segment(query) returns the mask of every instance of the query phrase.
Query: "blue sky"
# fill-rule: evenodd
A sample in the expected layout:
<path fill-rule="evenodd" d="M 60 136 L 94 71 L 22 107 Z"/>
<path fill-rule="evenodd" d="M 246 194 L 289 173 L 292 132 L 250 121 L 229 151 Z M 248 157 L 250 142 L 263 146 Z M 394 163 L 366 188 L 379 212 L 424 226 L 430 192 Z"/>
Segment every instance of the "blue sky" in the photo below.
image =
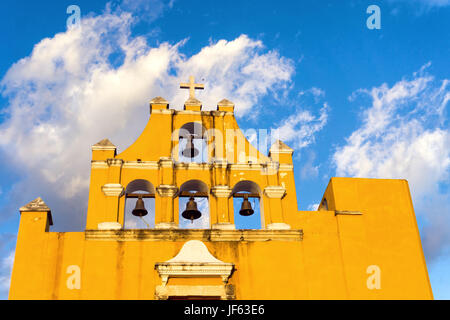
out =
<path fill-rule="evenodd" d="M 18 208 L 39 196 L 51 207 L 57 231 L 82 230 L 84 226 L 89 174 L 90 146 L 107 136 L 122 151 L 137 138 L 146 122 L 149 99 L 159 95 L 170 101 L 172 107 L 180 107 L 187 95 L 177 88 L 180 81 L 187 81 L 190 74 L 205 83 L 206 89 L 197 95 L 205 107 L 213 108 L 223 97 L 235 102 L 238 122 L 242 129 L 277 129 L 284 141 L 294 149 L 296 185 L 300 210 L 312 209 L 319 201 L 331 176 L 344 176 L 409 179 L 411 191 L 435 298 L 450 299 L 450 211 L 449 206 L 450 136 L 448 108 L 450 97 L 450 0 L 326 1 L 159 1 L 19 1 L 0 3 L 0 33 L 5 45 L 0 52 L 0 155 L 3 165 L 0 169 L 0 296 L 6 299 L 10 271 L 19 219 Z M 81 29 L 66 30 L 67 6 L 77 4 L 81 10 Z M 373 3 L 381 8 L 381 29 L 368 29 L 366 8 Z"/>

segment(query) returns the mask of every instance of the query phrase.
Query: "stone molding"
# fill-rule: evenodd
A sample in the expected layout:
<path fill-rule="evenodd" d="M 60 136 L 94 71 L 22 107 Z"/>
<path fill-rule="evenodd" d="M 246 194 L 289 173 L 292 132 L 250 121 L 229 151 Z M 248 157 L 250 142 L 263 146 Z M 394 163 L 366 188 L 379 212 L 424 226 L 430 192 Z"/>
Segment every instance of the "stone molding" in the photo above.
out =
<path fill-rule="evenodd" d="M 170 103 L 167 100 L 160 96 L 158 96 L 154 98 L 150 101 L 150 105 L 155 104 L 167 105 Z"/>
<path fill-rule="evenodd" d="M 290 225 L 289 225 L 285 223 L 272 223 L 266 226 L 268 227 L 265 227 L 269 230 L 289 230 L 291 229 Z"/>
<path fill-rule="evenodd" d="M 174 166 L 174 162 L 172 158 L 168 157 L 161 157 L 159 161 L 158 162 L 159 167 L 164 168 L 173 168 Z"/>
<path fill-rule="evenodd" d="M 110 140 L 108 139 L 103 139 L 96 144 L 91 147 L 92 150 L 95 151 L 116 150 L 116 146 L 112 144 Z"/>
<path fill-rule="evenodd" d="M 105 184 L 105 185 L 101 187 L 102 191 L 105 195 L 105 196 L 109 196 L 118 197 L 123 195 L 124 191 L 124 187 L 120 184 L 111 183 L 109 184 Z"/>
<path fill-rule="evenodd" d="M 277 140 L 271 147 L 269 150 L 269 155 L 272 154 L 288 154 L 292 155 L 294 151 L 293 149 L 288 146 L 283 142 L 279 140 Z"/>
<path fill-rule="evenodd" d="M 283 198 L 286 193 L 286 189 L 284 187 L 280 186 L 267 186 L 264 190 L 264 194 L 269 198 L 279 198 L 279 199 Z"/>
<path fill-rule="evenodd" d="M 216 230 L 236 230 L 235 224 L 224 222 L 226 223 L 218 223 L 212 224 L 211 229 Z"/>
<path fill-rule="evenodd" d="M 175 285 L 157 286 L 155 292 L 155 300 L 166 300 L 172 296 L 205 296 L 209 297 L 214 296 L 219 296 L 223 300 L 230 300 L 235 299 L 235 293 L 234 286 L 230 284 L 225 286 L 217 285 L 216 286 L 210 285 L 189 286 L 185 285 Z"/>
<path fill-rule="evenodd" d="M 303 231 L 290 229 L 265 229 L 253 230 L 249 229 L 245 230 L 241 229 L 236 230 L 204 229 L 138 229 L 136 230 L 127 229 L 123 230 L 85 230 L 85 240 L 106 241 L 183 241 L 187 239 L 218 242 L 224 241 L 225 242 L 231 241 L 235 242 L 242 241 L 303 241 Z"/>
<path fill-rule="evenodd" d="M 160 114 L 171 115 L 175 113 L 176 111 L 173 109 L 151 109 L 151 113 L 154 114 Z"/>
<path fill-rule="evenodd" d="M 339 210 L 335 210 L 335 216 L 338 215 L 362 215 L 363 213 L 359 211 L 355 211 Z"/>
<path fill-rule="evenodd" d="M 159 169 L 159 165 L 157 161 L 125 161 L 122 167 L 122 168 L 133 169 L 148 169 L 155 170 Z"/>
<path fill-rule="evenodd" d="M 214 158 L 213 160 L 212 158 L 211 164 L 212 164 L 214 168 L 226 168 L 228 167 L 228 163 L 227 159 L 223 158 Z"/>
<path fill-rule="evenodd" d="M 163 230 L 166 229 L 177 229 L 179 228 L 177 224 L 174 222 L 161 222 L 155 225 L 155 229 Z"/>
<path fill-rule="evenodd" d="M 176 162 L 175 166 L 175 169 L 182 170 L 182 169 L 191 170 L 210 170 L 210 169 L 212 165 L 211 163 L 205 163 L 185 162 Z"/>
<path fill-rule="evenodd" d="M 98 230 L 118 230 L 122 229 L 122 225 L 120 223 L 116 222 L 101 222 L 103 223 L 98 223 Z"/>
<path fill-rule="evenodd" d="M 122 166 L 124 162 L 125 161 L 121 159 L 109 158 L 111 159 L 107 159 L 106 161 L 109 167 L 110 166 Z"/>
<path fill-rule="evenodd" d="M 292 164 L 280 164 L 279 167 L 279 171 L 293 171 L 294 167 Z"/>
<path fill-rule="evenodd" d="M 229 186 L 225 185 L 216 185 L 218 186 L 214 186 L 211 188 L 211 192 L 215 197 L 220 198 L 229 198 L 232 192 L 232 190 Z"/>
<path fill-rule="evenodd" d="M 39 197 L 34 200 L 30 202 L 26 205 L 21 207 L 19 210 L 21 212 L 48 212 L 52 211 L 50 209 L 42 199 L 43 198 Z"/>
<path fill-rule="evenodd" d="M 177 194 L 178 190 L 178 189 L 176 186 L 172 185 L 161 185 L 157 187 L 156 186 L 156 190 L 161 197 L 173 197 Z"/>
<path fill-rule="evenodd" d="M 100 169 L 107 169 L 108 167 L 108 166 L 107 162 L 102 160 L 100 161 L 96 160 L 92 160 L 91 163 L 91 168 Z"/>
<path fill-rule="evenodd" d="M 234 264 L 221 261 L 214 257 L 208 250 L 205 244 L 198 240 L 190 240 L 185 243 L 177 255 L 173 258 L 165 262 L 159 263 L 155 263 L 155 268 L 158 272 L 162 280 L 162 286 L 166 286 L 167 282 L 170 277 L 220 277 L 225 285 L 234 269 Z"/>

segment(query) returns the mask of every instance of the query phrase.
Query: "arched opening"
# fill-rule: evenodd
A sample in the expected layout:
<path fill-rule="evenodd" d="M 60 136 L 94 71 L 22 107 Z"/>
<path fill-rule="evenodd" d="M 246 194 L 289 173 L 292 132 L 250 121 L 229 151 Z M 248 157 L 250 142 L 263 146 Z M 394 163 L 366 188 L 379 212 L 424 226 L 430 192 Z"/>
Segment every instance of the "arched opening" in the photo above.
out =
<path fill-rule="evenodd" d="M 124 229 L 141 229 L 154 228 L 155 224 L 155 188 L 149 181 L 142 179 L 137 179 L 128 184 L 125 190 L 125 202 L 124 225 Z M 144 216 L 136 216 L 132 214 L 140 197 L 143 200 L 145 208 L 148 213 Z"/>
<path fill-rule="evenodd" d="M 188 163 L 190 162 L 203 163 L 208 161 L 207 138 L 206 131 L 202 124 L 197 122 L 190 122 L 185 124 L 180 128 L 179 135 L 179 143 L 178 147 L 179 152 L 178 156 L 180 162 Z"/>
<path fill-rule="evenodd" d="M 182 184 L 179 190 L 179 227 L 187 229 L 210 229 L 209 200 L 209 190 L 207 185 L 203 182 L 199 180 L 191 180 Z M 196 218 L 189 219 L 189 217 L 183 217 L 183 213 L 188 209 L 192 209 L 192 207 L 186 207 L 191 199 L 195 202 L 197 209 L 201 214 L 200 217 Z"/>
<path fill-rule="evenodd" d="M 232 190 L 234 213 L 234 222 L 237 229 L 261 229 L 264 225 L 260 199 L 261 197 L 261 190 L 257 184 L 251 181 L 245 180 L 237 183 Z M 247 200 L 247 204 L 242 204 Z M 242 213 L 240 209 L 244 209 Z M 250 210 L 249 209 L 253 210 L 253 214 Z"/>

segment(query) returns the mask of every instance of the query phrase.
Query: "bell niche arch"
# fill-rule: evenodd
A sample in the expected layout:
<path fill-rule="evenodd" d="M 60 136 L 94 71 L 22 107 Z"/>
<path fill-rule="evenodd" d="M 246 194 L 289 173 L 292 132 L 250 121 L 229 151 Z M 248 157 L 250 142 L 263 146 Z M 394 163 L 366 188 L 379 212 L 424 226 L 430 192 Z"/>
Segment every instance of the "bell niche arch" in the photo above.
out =
<path fill-rule="evenodd" d="M 153 228 L 155 224 L 155 189 L 152 183 L 144 179 L 137 179 L 130 182 L 127 186 L 125 190 L 124 229 L 138 229 Z"/>
<path fill-rule="evenodd" d="M 182 126 L 179 130 L 178 139 L 178 156 L 179 162 L 190 163 L 188 162 L 204 163 L 208 161 L 207 142 L 207 136 L 205 127 L 201 123 L 197 122 L 188 122 Z"/>
<path fill-rule="evenodd" d="M 179 228 L 198 229 L 210 229 L 209 200 L 209 188 L 203 181 L 197 180 L 188 180 L 180 186 L 178 195 L 179 199 Z"/>
<path fill-rule="evenodd" d="M 262 192 L 258 184 L 252 181 L 245 180 L 239 182 L 233 187 L 232 192 L 234 212 L 234 220 L 236 229 L 262 229 L 264 226 L 264 220 L 261 200 Z"/>

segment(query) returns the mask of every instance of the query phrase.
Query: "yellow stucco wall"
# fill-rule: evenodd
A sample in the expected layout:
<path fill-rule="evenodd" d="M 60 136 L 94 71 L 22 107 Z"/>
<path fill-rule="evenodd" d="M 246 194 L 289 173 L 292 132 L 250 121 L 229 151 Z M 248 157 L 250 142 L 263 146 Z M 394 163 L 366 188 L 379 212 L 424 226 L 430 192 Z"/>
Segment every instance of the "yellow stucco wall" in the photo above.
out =
<path fill-rule="evenodd" d="M 432 294 L 407 181 L 403 180 L 332 178 L 325 192 L 319 211 L 298 211 L 291 152 L 287 148 L 278 154 L 274 150 L 267 156 L 261 154 L 245 140 L 244 147 L 245 159 L 239 157 L 239 153 L 230 153 L 230 141 L 218 142 L 215 137 L 210 140 L 215 142 L 208 164 L 177 164 L 173 148 L 178 144 L 177 137 L 171 138 L 172 132 L 187 122 L 198 121 L 208 130 L 212 128 L 223 131 L 228 128 L 239 129 L 229 106 L 220 106 L 216 112 L 204 112 L 192 110 L 176 111 L 168 109 L 168 104 L 159 102 L 151 105 L 152 112 L 149 123 L 135 143 L 122 153 L 94 147 L 86 232 L 49 233 L 49 211 L 22 211 L 9 299 L 155 299 L 155 287 L 161 285 L 161 279 L 154 264 L 167 261 L 177 255 L 186 241 L 196 238 L 202 240 L 211 254 L 221 261 L 234 264 L 234 271 L 226 284 L 233 286 L 235 299 L 432 299 Z M 104 222 L 117 222 L 123 225 L 125 195 L 123 190 L 105 189 L 106 185 L 120 186 L 125 190 L 127 185 L 135 179 L 146 179 L 155 187 L 155 223 L 171 223 L 178 225 L 178 202 L 166 186 L 179 188 L 183 183 L 192 179 L 203 181 L 211 191 L 218 186 L 227 186 L 231 190 L 240 181 L 248 180 L 258 184 L 264 223 L 261 232 L 249 231 L 250 236 L 242 236 L 239 230 L 214 230 L 192 231 L 172 229 L 160 229 L 147 231 L 131 230 L 98 230 L 98 224 Z M 209 191 L 211 228 L 217 223 L 234 224 L 232 198 Z M 216 277 L 169 278 L 168 285 L 203 286 L 221 284 Z M 369 265 L 379 267 L 380 288 L 370 289 L 367 284 Z M 70 266 L 80 267 L 80 288 L 69 288 L 67 281 L 71 277 Z M 273 172 L 269 170 L 273 164 L 280 164 L 279 169 Z M 269 230 L 273 226 L 280 226 L 280 230 Z M 233 138 L 232 143 L 235 149 L 237 138 Z"/>

